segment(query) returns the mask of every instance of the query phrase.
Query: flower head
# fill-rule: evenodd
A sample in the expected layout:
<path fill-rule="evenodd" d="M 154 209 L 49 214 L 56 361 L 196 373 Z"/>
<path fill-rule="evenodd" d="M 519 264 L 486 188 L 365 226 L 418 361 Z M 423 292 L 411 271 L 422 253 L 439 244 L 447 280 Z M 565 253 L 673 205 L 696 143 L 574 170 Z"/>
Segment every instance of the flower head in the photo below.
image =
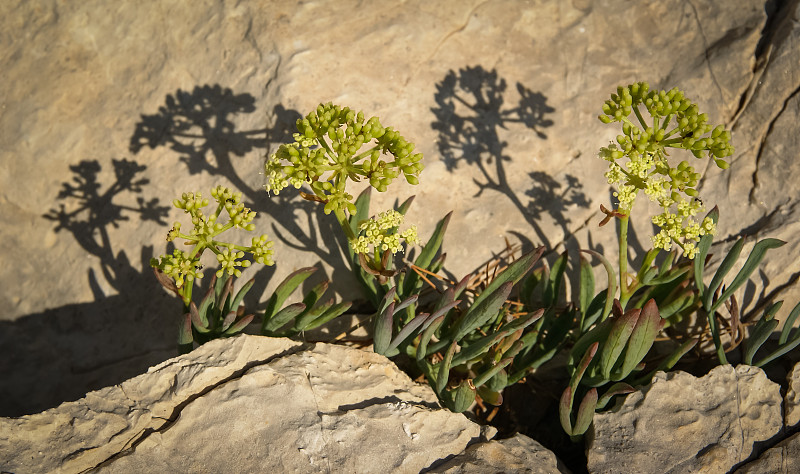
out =
<path fill-rule="evenodd" d="M 411 226 L 403 232 L 398 233 L 398 227 L 403 223 L 404 217 L 399 211 L 389 210 L 359 224 L 359 231 L 357 237 L 350 242 L 355 253 L 366 254 L 371 250 L 382 251 L 390 250 L 393 254 L 402 251 L 401 240 L 410 245 L 419 243 L 416 224 Z"/>

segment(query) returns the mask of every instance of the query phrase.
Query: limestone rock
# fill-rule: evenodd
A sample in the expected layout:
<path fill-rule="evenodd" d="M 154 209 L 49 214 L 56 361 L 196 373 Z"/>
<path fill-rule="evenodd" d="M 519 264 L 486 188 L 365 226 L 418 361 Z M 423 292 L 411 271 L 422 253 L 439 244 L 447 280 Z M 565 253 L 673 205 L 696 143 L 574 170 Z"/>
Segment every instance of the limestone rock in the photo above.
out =
<path fill-rule="evenodd" d="M 555 455 L 536 441 L 522 434 L 518 434 L 511 438 L 475 444 L 468 447 L 465 452 L 451 459 L 445 463 L 429 471 L 433 473 L 462 474 L 472 473 L 505 472 L 548 474 L 559 473 L 567 474 L 571 471 L 562 465 Z"/>
<path fill-rule="evenodd" d="M 235 338 L 211 341 L 187 355 L 172 359 L 123 384 L 87 394 L 86 398 L 37 414 L 14 419 L 0 418 L 0 470 L 15 472 L 78 472 L 94 468 L 110 472 L 255 472 L 259 471 L 344 472 L 417 472 L 445 458 L 460 453 L 470 442 L 478 440 L 481 428 L 460 415 L 439 407 L 431 388 L 413 382 L 386 358 L 373 353 L 336 345 L 295 343 L 288 340 L 243 335 Z"/>
<path fill-rule="evenodd" d="M 754 451 L 754 444 L 769 440 L 782 431 L 780 387 L 767 379 L 764 372 L 754 366 L 718 366 L 704 377 L 696 378 L 684 372 L 658 373 L 647 387 L 630 395 L 608 412 L 595 415 L 587 446 L 588 468 L 593 473 L 628 473 L 633 465 L 639 472 L 728 472 L 735 466 L 749 458 Z"/>
<path fill-rule="evenodd" d="M 174 355 L 174 317 L 180 306 L 166 296 L 149 273 L 149 258 L 166 252 L 165 232 L 183 214 L 169 205 L 178 193 L 224 184 L 236 188 L 257 214 L 256 229 L 274 239 L 277 265 L 264 270 L 255 264 L 244 277 L 258 277 L 247 304 L 256 307 L 282 278 L 300 267 L 319 264 L 341 298 L 357 298 L 357 285 L 341 260 L 333 219 L 292 192 L 270 197 L 263 191 L 262 156 L 290 137 L 294 121 L 323 101 L 346 103 L 402 131 L 427 158 L 420 186 L 400 185 L 375 196 L 373 212 L 415 193 L 417 197 L 407 216 L 427 239 L 441 215 L 454 211 L 445 241 L 446 269 L 458 277 L 479 267 L 500 250 L 510 232 L 524 243 L 546 243 L 554 251 L 592 247 L 614 260 L 616 234 L 608 227 L 597 229 L 599 203 L 608 205 L 611 196 L 596 152 L 619 132 L 598 122 L 599 108 L 616 86 L 639 78 L 661 88 L 682 87 L 715 122 L 733 122 L 736 152 L 730 172 L 713 174 L 702 183 L 702 199 L 721 206 L 720 239 L 758 232 L 790 242 L 767 256 L 763 280 L 781 288 L 799 269 L 784 264 L 798 251 L 796 166 L 798 30 L 796 3 L 742 0 L 651 1 L 599 0 L 548 1 L 412 0 L 388 11 L 380 3 L 349 0 L 282 2 L 210 0 L 142 8 L 134 2 L 11 0 L 0 2 L 0 52 L 4 90 L 0 122 L 0 216 L 1 261 L 9 270 L 0 276 L 0 346 L 13 356 L 0 362 L 0 415 L 35 413 L 104 386 L 116 384 Z M 643 212 L 631 223 L 632 258 L 639 258 L 649 244 L 650 217 Z M 780 3 L 786 11 L 765 11 Z"/>
<path fill-rule="evenodd" d="M 787 375 L 788 386 L 784 401 L 784 424 L 787 429 L 791 429 L 800 425 L 800 363 L 794 365 L 794 369 Z"/>
<path fill-rule="evenodd" d="M 733 472 L 736 474 L 759 474 L 763 473 L 778 474 L 791 474 L 797 472 L 797 466 L 800 466 L 800 434 L 799 432 L 765 451 L 758 459 L 746 464 Z"/>

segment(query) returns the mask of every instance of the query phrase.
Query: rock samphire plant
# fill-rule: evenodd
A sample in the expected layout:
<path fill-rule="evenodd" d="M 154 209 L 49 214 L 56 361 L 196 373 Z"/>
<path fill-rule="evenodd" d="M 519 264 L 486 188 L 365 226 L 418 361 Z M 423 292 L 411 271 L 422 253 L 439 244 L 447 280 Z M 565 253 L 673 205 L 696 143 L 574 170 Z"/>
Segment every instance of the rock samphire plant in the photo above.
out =
<path fill-rule="evenodd" d="M 710 160 L 724 170 L 733 151 L 727 129 L 709 124 L 707 116 L 679 90 L 657 91 L 642 82 L 619 88 L 603 106 L 600 121 L 621 126 L 622 133 L 598 154 L 609 165 L 605 175 L 617 200 L 610 210 L 601 204 L 602 226 L 613 221 L 618 227 L 618 252 L 616 264 L 593 250 L 582 250 L 574 263 L 565 252 L 548 264 L 542 260 L 546 248 L 535 248 L 481 279 L 471 274 L 456 282 L 439 275 L 445 260 L 442 243 L 452 212 L 439 221 L 426 243 L 413 252 L 406 248 L 419 243 L 416 226 L 406 226 L 403 219 L 413 199 L 371 215 L 371 188 L 383 193 L 401 175 L 409 183 L 418 185 L 423 158 L 399 132 L 348 108 L 324 103 L 299 121 L 293 142 L 282 145 L 265 160 L 266 192 L 278 194 L 291 185 L 307 200 L 319 203 L 324 213 L 335 217 L 344 237 L 343 253 L 374 311 L 371 322 L 374 352 L 408 361 L 422 374 L 445 406 L 460 413 L 476 404 L 483 413 L 503 402 L 503 389 L 528 377 L 537 377 L 537 369 L 560 353 L 565 356 L 568 383 L 559 400 L 560 424 L 576 440 L 587 431 L 596 411 L 604 409 L 616 395 L 629 393 L 649 381 L 656 370 L 668 370 L 693 349 L 701 355 L 704 341 L 713 347 L 711 355 L 724 365 L 728 354 L 741 342 L 743 363 L 762 366 L 800 344 L 800 330 L 791 329 L 800 312 L 800 304 L 787 316 L 776 348 L 761 349 L 779 323 L 775 318 L 781 302 L 770 305 L 750 329 L 748 338 L 734 293 L 750 278 L 768 250 L 784 244 L 774 238 L 756 242 L 742 267 L 729 279 L 746 241 L 740 238 L 710 275 L 711 246 L 719 215 L 716 207 L 706 214 L 697 189 L 702 175 L 681 154 L 692 160 Z M 208 218 L 199 210 L 209 203 L 198 194 L 186 194 L 174 203 L 190 215 L 195 229 L 184 235 L 176 223 L 167 240 L 181 239 L 194 247 L 188 252 L 178 250 L 152 263 L 161 282 L 181 297 L 184 305 L 180 336 L 181 348 L 240 331 L 252 320 L 239 306 L 252 281 L 233 294 L 233 280 L 250 261 L 272 265 L 272 250 L 266 236 L 253 239 L 249 247 L 217 241 L 219 234 L 234 227 L 252 231 L 252 213 L 228 189 L 217 188 L 211 193 L 218 207 Z M 301 269 L 287 277 L 269 298 L 262 318 L 261 333 L 270 336 L 291 336 L 324 323 L 344 312 L 350 304 L 319 303 L 328 282 L 313 288 L 300 303 L 285 305 L 287 298 L 314 269 Z M 638 269 L 629 263 L 628 226 L 636 201 L 644 196 L 662 209 L 650 220 L 659 228 Z M 199 258 L 206 248 L 216 254 L 220 269 L 199 305 L 192 302 L 192 284 L 200 277 Z M 591 259 L 599 261 L 607 276 L 607 286 L 597 289 Z M 700 327 L 701 336 L 689 336 L 676 330 L 679 323 Z M 658 337 L 673 343 L 666 356 L 652 349 Z M 352 184 L 363 181 L 370 185 L 355 199 Z M 567 266 L 575 265 L 577 279 L 567 286 Z M 220 222 L 223 209 L 230 215 L 227 223 Z"/>
<path fill-rule="evenodd" d="M 172 203 L 190 216 L 193 226 L 189 233 L 181 233 L 181 222 L 175 222 L 167 234 L 167 241 L 181 240 L 192 249 L 187 252 L 179 249 L 150 261 L 156 276 L 163 286 L 180 297 L 183 305 L 183 311 L 179 326 L 178 346 L 181 353 L 191 352 L 195 342 L 202 344 L 210 340 L 239 334 L 253 319 L 255 314 L 244 315 L 243 299 L 253 285 L 254 279 L 249 280 L 237 292 L 233 291 L 234 279 L 241 276 L 241 269 L 251 266 L 251 261 L 243 259 L 247 253 L 258 264 L 273 265 L 273 242 L 265 235 L 253 237 L 248 247 L 220 240 L 220 234 L 235 228 L 248 231 L 254 230 L 255 226 L 252 222 L 256 214 L 241 203 L 241 194 L 219 185 L 211 190 L 211 197 L 217 203 L 214 212 L 206 217 L 202 209 L 211 202 L 199 192 L 186 192 Z M 261 334 L 272 336 L 287 336 L 315 328 L 340 315 L 349 308 L 350 303 L 334 304 L 333 300 L 317 305 L 329 282 L 322 282 L 311 290 L 302 302 L 282 307 L 289 295 L 317 269 L 310 267 L 298 270 L 287 277 L 276 289 L 268 300 L 266 309 L 262 316 Z M 201 257 L 205 250 L 213 252 L 219 265 L 206 292 L 197 305 L 192 299 L 194 283 L 203 277 Z M 280 329 L 291 321 L 295 321 L 292 328 Z M 224 222 L 223 211 L 229 218 Z"/>

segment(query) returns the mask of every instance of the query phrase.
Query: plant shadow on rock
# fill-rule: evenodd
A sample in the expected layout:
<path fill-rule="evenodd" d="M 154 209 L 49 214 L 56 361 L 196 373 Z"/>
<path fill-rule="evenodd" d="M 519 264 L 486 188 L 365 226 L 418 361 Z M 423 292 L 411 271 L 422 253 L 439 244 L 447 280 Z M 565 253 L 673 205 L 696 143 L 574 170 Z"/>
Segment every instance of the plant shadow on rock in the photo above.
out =
<path fill-rule="evenodd" d="M 143 273 L 132 265 L 125 251 L 115 251 L 108 231 L 137 215 L 138 221 L 154 221 L 165 225 L 168 207 L 160 205 L 158 199 L 145 200 L 141 194 L 148 180 L 138 176 L 147 168 L 133 161 L 112 159 L 115 181 L 104 189 L 98 177 L 102 167 L 97 160 L 85 160 L 69 167 L 74 175 L 72 182 L 64 182 L 57 198 L 63 202 L 42 217 L 56 223 L 55 232 L 68 231 L 87 253 L 99 260 L 101 275 L 89 268 L 87 279 L 94 296 L 95 302 L 71 304 L 22 317 L 14 321 L 0 321 L 0 342 L 6 353 L 0 366 L 4 383 L 0 388 L 0 416 L 15 416 L 37 412 L 83 396 L 86 392 L 119 382 L 143 372 L 148 367 L 174 355 L 174 343 L 171 332 L 164 331 L 164 307 L 170 307 L 170 300 L 161 291 L 149 272 Z M 139 257 L 142 268 L 147 268 L 154 249 L 145 246 Z M 100 278 L 119 294 L 106 297 Z M 55 265 L 49 271 L 69 273 L 69 269 Z M 122 204 L 131 201 L 129 194 L 136 194 L 135 205 Z"/>
<path fill-rule="evenodd" d="M 579 245 L 572 235 L 569 211 L 573 207 L 589 208 L 590 202 L 577 178 L 566 174 L 563 180 L 558 180 L 543 171 L 529 171 L 530 188 L 518 193 L 511 184 L 506 166 L 512 159 L 507 153 L 508 143 L 503 140 L 503 135 L 523 126 L 540 139 L 548 138 L 543 130 L 554 123 L 547 116 L 556 110 L 547 104 L 547 99 L 543 94 L 532 91 L 520 83 L 515 86 L 520 100 L 514 105 L 506 106 L 507 83 L 495 70 L 487 71 L 478 65 L 449 72 L 437 86 L 436 107 L 432 109 L 436 119 L 431 126 L 439 133 L 437 144 L 447 169 L 452 172 L 461 164 L 478 167 L 480 175 L 474 182 L 478 189 L 476 197 L 487 191 L 498 193 L 510 200 L 524 220 L 533 230 L 533 236 L 517 231 L 510 232 L 520 242 L 523 249 L 531 249 L 542 243 L 550 252 L 561 243 L 575 256 Z M 535 375 L 525 384 L 517 384 L 506 388 L 507 398 L 497 412 L 487 412 L 477 420 L 498 427 L 500 437 L 508 437 L 519 431 L 538 440 L 561 457 L 575 460 L 569 467 L 579 473 L 586 464 L 581 448 L 569 440 L 554 415 L 558 413 L 557 404 L 563 385 L 557 376 L 545 386 L 535 385 L 541 381 Z M 563 231 L 564 241 L 554 241 L 542 226 L 543 216 L 548 216 Z M 567 374 L 563 367 L 557 367 L 553 374 Z"/>
<path fill-rule="evenodd" d="M 247 155 L 257 151 L 259 164 L 263 164 L 263 156 L 274 146 L 293 141 L 292 134 L 296 132 L 296 121 L 303 117 L 295 110 L 287 109 L 281 104 L 275 105 L 267 117 L 270 128 L 239 131 L 233 121 L 235 115 L 255 113 L 255 97 L 247 93 L 236 94 L 230 89 L 215 85 L 195 86 L 191 92 L 180 90 L 166 97 L 164 105 L 154 115 L 142 115 L 130 142 L 130 151 L 138 154 L 145 146 L 150 148 L 167 147 L 177 153 L 191 174 L 205 173 L 226 178 L 235 190 L 241 192 L 244 204 L 255 212 L 273 217 L 270 236 L 275 237 L 291 248 L 312 253 L 332 268 L 331 280 L 336 283 L 336 290 L 355 286 L 355 281 L 347 267 L 342 249 L 345 244 L 339 237 L 338 224 L 333 217 L 321 215 L 318 204 L 301 199 L 292 192 L 269 196 L 262 187 L 262 183 L 254 184 L 243 176 L 237 169 Z M 268 278 L 258 277 L 245 302 L 264 293 Z M 276 254 L 276 264 L 280 266 L 282 256 Z M 309 279 L 305 286 L 309 287 L 317 281 Z M 304 230 L 300 225 L 302 221 L 310 230 Z"/>
<path fill-rule="evenodd" d="M 462 68 L 457 73 L 451 70 L 437 86 L 435 97 L 436 107 L 432 109 L 436 118 L 431 127 L 439 133 L 437 144 L 447 169 L 452 172 L 462 163 L 468 166 L 476 166 L 482 175 L 482 181 L 473 180 L 478 189 L 476 197 L 489 190 L 505 195 L 514 205 L 536 234 L 536 239 L 550 249 L 557 243 L 550 240 L 541 226 L 541 216 L 548 213 L 561 228 L 565 236 L 569 234 L 567 211 L 569 206 L 590 207 L 579 180 L 568 174 L 564 185 L 542 171 L 531 172 L 532 187 L 523 194 L 530 199 L 526 203 L 509 183 L 506 165 L 512 158 L 504 153 L 508 145 L 501 137 L 501 133 L 516 124 L 526 127 L 540 139 L 547 139 L 543 129 L 552 126 L 553 121 L 546 116 L 554 111 L 543 94 L 532 91 L 519 83 L 515 84 L 520 100 L 514 107 L 505 107 L 506 80 L 499 77 L 496 70 L 487 71 L 481 66 Z"/>

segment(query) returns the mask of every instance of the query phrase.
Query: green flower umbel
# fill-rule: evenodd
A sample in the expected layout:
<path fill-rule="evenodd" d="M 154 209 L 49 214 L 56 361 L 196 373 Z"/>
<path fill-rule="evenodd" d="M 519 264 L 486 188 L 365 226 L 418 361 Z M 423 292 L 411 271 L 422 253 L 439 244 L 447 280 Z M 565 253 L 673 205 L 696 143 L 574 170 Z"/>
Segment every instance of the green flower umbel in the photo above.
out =
<path fill-rule="evenodd" d="M 346 192 L 346 180 L 359 181 L 366 178 L 372 187 L 382 192 L 402 173 L 408 183 L 417 184 L 419 174 L 423 169 L 421 153 L 413 153 L 415 146 L 391 128 L 385 128 L 375 116 L 365 121 L 363 113 L 328 103 L 319 105 L 316 110 L 297 122 L 298 133 L 294 134 L 294 143 L 282 145 L 265 162 L 266 190 L 277 194 L 289 184 L 299 189 L 303 183 L 308 183 L 316 196 L 303 196 L 325 203 L 325 213 L 347 210 L 351 213 L 356 213 L 352 195 Z"/>
<path fill-rule="evenodd" d="M 407 244 L 411 245 L 419 243 L 416 224 L 402 232 L 398 232 L 398 227 L 403 223 L 404 217 L 399 211 L 389 210 L 359 224 L 359 232 L 357 238 L 350 241 L 353 251 L 358 254 L 381 253 L 388 250 L 393 254 L 402 250 L 401 239 Z"/>
<path fill-rule="evenodd" d="M 216 272 L 219 278 L 225 272 L 238 277 L 242 274 L 240 269 L 250 266 L 250 260 L 242 260 L 246 253 L 250 253 L 256 262 L 266 265 L 272 265 L 273 243 L 264 235 L 253 239 L 250 246 L 237 245 L 219 240 L 219 235 L 228 230 L 234 228 L 251 231 L 256 227 L 252 222 L 257 214 L 241 204 L 241 193 L 235 193 L 226 187 L 218 186 L 211 191 L 211 196 L 217 203 L 215 211 L 207 217 L 201 210 L 211 202 L 199 193 L 183 193 L 180 199 L 173 201 L 174 206 L 183 210 L 191 217 L 193 229 L 187 234 L 181 232 L 181 224 L 176 221 L 167 234 L 167 241 L 184 239 L 186 245 L 193 245 L 191 251 L 175 250 L 172 255 L 164 255 L 157 259 L 151 259 L 151 265 L 173 279 L 186 304 L 190 301 L 192 281 L 197 278 L 202 278 L 200 258 L 204 250 L 208 249 L 215 253 L 221 268 Z M 222 222 L 221 215 L 224 210 L 228 215 L 228 222 Z"/>
<path fill-rule="evenodd" d="M 616 141 L 601 149 L 599 156 L 610 163 L 605 175 L 609 183 L 617 188 L 613 195 L 619 200 L 618 212 L 627 218 L 639 192 L 643 190 L 650 200 L 659 204 L 664 211 L 651 219 L 662 230 L 651 239 L 655 248 L 670 250 L 673 243 L 681 247 L 686 257 L 694 258 L 700 237 L 706 233 L 715 234 L 716 227 L 709 217 L 697 222 L 696 215 L 704 211 L 696 188 L 702 175 L 685 160 L 673 168 L 668 161 L 667 148 L 686 149 L 697 159 L 706 157 L 725 170 L 729 164 L 722 159 L 732 155 L 734 150 L 730 143 L 730 132 L 720 125 L 715 127 L 707 123 L 708 115 L 699 113 L 697 105 L 688 100 L 677 88 L 667 91 L 650 91 L 646 81 L 620 88 L 603 106 L 603 114 L 598 117 L 604 123 L 621 122 L 623 134 L 617 136 Z M 653 119 L 650 125 L 645 120 L 639 108 L 644 108 Z M 633 112 L 635 121 L 630 118 Z"/>

